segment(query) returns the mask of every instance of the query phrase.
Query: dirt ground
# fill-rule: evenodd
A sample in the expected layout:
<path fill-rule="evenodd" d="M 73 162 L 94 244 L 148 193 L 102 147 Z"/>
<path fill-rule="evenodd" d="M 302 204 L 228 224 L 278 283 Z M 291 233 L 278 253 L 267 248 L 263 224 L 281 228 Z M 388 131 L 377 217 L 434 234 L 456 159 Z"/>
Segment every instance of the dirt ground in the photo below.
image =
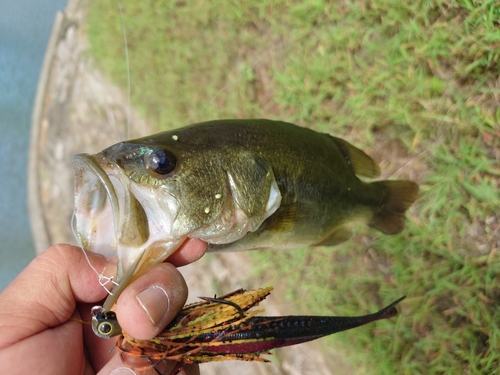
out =
<path fill-rule="evenodd" d="M 37 243 L 39 252 L 51 244 L 63 242 L 77 244 L 70 228 L 73 209 L 73 173 L 71 165 L 71 156 L 77 153 L 95 153 L 127 137 L 128 106 L 126 96 L 93 67 L 86 53 L 87 43 L 83 28 L 85 10 L 76 2 L 69 6 L 56 33 L 57 41 L 50 54 L 47 84 L 43 96 L 40 121 L 35 124 L 37 137 L 32 149 L 35 172 L 30 179 L 30 185 L 34 196 L 39 205 L 38 216 L 33 219 L 45 233 L 35 234 L 35 238 L 47 238 Z M 220 363 L 201 365 L 202 374 L 300 374 L 352 374 L 353 370 L 343 358 L 342 352 L 330 349 L 327 356 L 320 348 L 322 342 L 314 342 L 293 347 L 276 350 L 271 364 L 229 361 Z M 265 280 L 256 280 L 249 275 L 248 258 L 244 253 L 210 254 L 194 264 L 181 268 L 190 289 L 190 301 L 196 300 L 196 296 L 208 296 L 225 293 L 241 287 L 250 288 L 268 285 Z M 268 315 L 292 315 L 294 310 L 283 299 L 285 284 L 284 280 L 263 305 Z M 148 126 L 133 110 L 130 115 L 131 137 L 142 136 L 150 133 Z"/>

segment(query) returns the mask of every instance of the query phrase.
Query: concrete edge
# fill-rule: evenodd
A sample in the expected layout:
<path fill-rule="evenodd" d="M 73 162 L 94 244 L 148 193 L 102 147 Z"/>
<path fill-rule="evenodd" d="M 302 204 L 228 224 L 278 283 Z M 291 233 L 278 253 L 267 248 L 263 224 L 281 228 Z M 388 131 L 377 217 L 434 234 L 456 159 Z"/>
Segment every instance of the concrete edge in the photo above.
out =
<path fill-rule="evenodd" d="M 40 130 L 42 125 L 46 93 L 51 73 L 52 64 L 55 52 L 60 39 L 62 27 L 66 18 L 65 12 L 58 11 L 56 15 L 55 20 L 49 40 L 40 75 L 37 88 L 32 116 L 30 140 L 30 146 L 28 168 L 27 188 L 28 194 L 28 206 L 30 214 L 30 222 L 33 239 L 36 252 L 40 253 L 51 245 L 51 241 L 42 207 L 40 192 L 39 159 L 39 142 Z"/>
<path fill-rule="evenodd" d="M 39 171 L 39 161 L 40 151 L 39 139 L 41 131 L 46 102 L 52 70 L 54 57 L 56 53 L 58 44 L 65 36 L 65 31 L 68 25 L 73 22 L 71 16 L 77 13 L 82 4 L 83 0 L 69 0 L 64 11 L 57 12 L 45 54 L 43 63 L 38 82 L 33 109 L 31 124 L 27 183 L 28 207 L 30 215 L 30 225 L 35 249 L 38 254 L 42 252 L 53 244 L 47 224 L 43 209 L 40 192 L 41 185 Z"/>

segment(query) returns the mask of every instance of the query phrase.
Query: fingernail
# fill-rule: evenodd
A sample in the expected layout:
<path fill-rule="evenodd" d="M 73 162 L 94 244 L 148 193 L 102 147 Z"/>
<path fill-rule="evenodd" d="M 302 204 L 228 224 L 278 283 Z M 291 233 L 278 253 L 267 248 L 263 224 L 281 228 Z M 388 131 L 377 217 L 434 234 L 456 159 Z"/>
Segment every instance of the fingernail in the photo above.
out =
<path fill-rule="evenodd" d="M 152 286 L 136 295 L 136 298 L 141 306 L 144 310 L 148 316 L 153 325 L 158 324 L 168 310 L 170 305 L 170 301 L 169 297 L 167 293 L 162 287 L 156 286 Z"/>
<path fill-rule="evenodd" d="M 130 368 L 122 367 L 114 370 L 109 374 L 112 375 L 137 375 L 137 373 L 131 369 Z"/>

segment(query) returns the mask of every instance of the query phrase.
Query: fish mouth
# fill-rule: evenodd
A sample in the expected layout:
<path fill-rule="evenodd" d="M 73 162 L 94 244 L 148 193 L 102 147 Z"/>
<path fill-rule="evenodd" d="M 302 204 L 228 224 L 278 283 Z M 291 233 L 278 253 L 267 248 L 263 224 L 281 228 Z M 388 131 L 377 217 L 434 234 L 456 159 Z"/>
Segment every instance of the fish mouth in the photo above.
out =
<path fill-rule="evenodd" d="M 123 248 L 129 248 L 140 247 L 146 243 L 149 237 L 148 218 L 142 206 L 132 193 L 129 180 L 123 173 L 118 165 L 112 163 L 100 154 L 94 155 L 80 154 L 74 156 L 72 161 L 75 173 L 75 203 L 76 235 L 83 248 L 106 256 L 123 255 L 116 253 Z"/>
<path fill-rule="evenodd" d="M 106 301 L 105 308 L 109 308 L 121 292 L 136 276 L 149 267 L 163 261 L 177 249 L 187 237 L 186 233 L 172 230 L 180 207 L 175 191 L 160 191 L 154 186 L 134 182 L 120 165 L 114 162 L 118 155 L 129 150 L 127 144 L 119 143 L 95 155 L 83 154 L 74 155 L 72 160 L 75 182 L 75 192 L 74 231 L 80 245 L 85 249 L 111 258 L 116 257 L 117 269 L 114 279 L 118 285 L 113 290 L 113 295 Z"/>
<path fill-rule="evenodd" d="M 147 250 L 155 239 L 150 239 L 147 215 L 142 206 L 132 193 L 129 179 L 117 164 L 111 162 L 101 154 L 92 155 L 84 154 L 74 155 L 72 160 L 75 182 L 75 192 L 74 231 L 79 243 L 84 249 L 113 258 L 117 261 L 117 270 L 114 277 L 112 290 L 106 289 L 110 294 L 101 309 L 110 310 L 123 290 L 132 280 Z"/>

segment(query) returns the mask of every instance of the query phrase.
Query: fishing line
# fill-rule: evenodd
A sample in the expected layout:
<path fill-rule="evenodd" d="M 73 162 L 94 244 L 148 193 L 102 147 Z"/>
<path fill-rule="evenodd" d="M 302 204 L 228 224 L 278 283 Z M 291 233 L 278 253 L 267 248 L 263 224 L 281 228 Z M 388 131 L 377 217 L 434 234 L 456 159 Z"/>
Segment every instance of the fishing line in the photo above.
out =
<path fill-rule="evenodd" d="M 117 0 L 118 10 L 119 8 L 121 22 L 124 45 L 127 76 L 127 98 L 126 121 L 126 139 L 130 139 L 131 117 L 131 83 L 130 64 L 128 48 L 128 43 L 126 30 L 124 17 L 122 8 L 121 1 Z M 82 251 L 86 259 L 88 264 L 98 277 L 98 281 L 101 286 L 109 295 L 113 295 L 110 288 L 106 286 L 110 284 L 114 287 L 120 285 L 115 281 L 113 280 L 114 276 L 109 277 L 104 275 L 106 267 L 100 272 L 98 272 L 91 262 L 84 248 L 81 237 L 77 234 L 76 225 L 76 206 L 71 219 L 71 230 L 78 243 L 79 247 Z"/>
<path fill-rule="evenodd" d="M 129 56 L 127 35 L 126 30 L 124 17 L 122 9 L 121 1 L 117 0 L 118 7 L 120 14 L 122 29 L 123 36 L 124 40 L 124 46 L 126 63 L 127 79 L 127 115 L 126 113 L 127 120 L 126 139 L 130 139 L 130 131 L 131 123 L 130 125 L 131 113 L 131 82 L 130 65 Z"/>
<path fill-rule="evenodd" d="M 103 287 L 109 295 L 114 295 L 106 285 L 110 283 L 114 286 L 118 286 L 118 283 L 113 280 L 114 276 L 109 277 L 104 275 L 106 268 L 105 266 L 100 274 L 92 264 L 88 256 L 86 251 L 84 250 L 83 245 L 81 238 L 77 233 L 76 228 L 76 207 L 72 214 L 71 223 L 71 229 L 74 236 L 77 240 L 79 247 L 83 253 L 90 268 L 95 272 L 98 277 L 99 284 Z"/>
<path fill-rule="evenodd" d="M 274 66 L 279 59 L 275 54 L 277 52 L 292 49 L 296 46 L 297 42 L 306 38 L 311 32 L 288 39 L 282 37 L 277 41 L 273 41 L 272 46 L 264 50 L 262 54 L 252 51 L 252 57 L 248 62 L 253 67 L 260 65 L 265 65 L 268 61 L 270 66 Z M 128 44 L 127 29 L 121 0 L 117 0 L 117 6 L 119 11 L 122 31 L 126 68 L 127 89 L 126 130 L 126 139 L 130 139 L 131 127 L 131 75 L 130 58 Z M 89 265 L 98 277 L 99 283 L 106 291 L 110 295 L 114 295 L 106 285 L 118 286 L 119 284 L 110 277 L 104 276 L 104 272 L 106 268 L 104 268 L 102 272 L 98 272 L 91 262 L 86 252 L 83 248 L 83 244 L 81 239 L 76 233 L 75 217 L 76 213 L 73 211 L 72 222 L 72 230 Z M 227 92 L 238 84 L 238 79 L 233 82 L 230 82 L 225 85 L 214 94 L 207 103 L 211 102 L 213 104 L 222 93 Z M 243 315 L 242 310 L 239 314 Z"/>
<path fill-rule="evenodd" d="M 130 139 L 131 125 L 131 82 L 130 65 L 127 35 L 123 11 L 121 1 L 117 0 L 118 9 L 119 9 L 123 38 L 125 54 L 127 77 L 127 98 L 126 121 L 126 139 Z M 85 250 L 84 250 L 81 238 L 77 235 L 75 219 L 76 217 L 76 207 L 72 214 L 71 225 L 71 229 L 86 259 L 88 264 L 98 277 L 99 284 L 110 295 L 114 295 L 107 286 L 107 285 L 111 283 L 112 287 L 120 285 L 115 281 L 113 280 L 114 276 L 109 277 L 104 275 L 106 267 L 100 272 L 98 272 L 91 262 Z"/>
<path fill-rule="evenodd" d="M 385 179 L 389 179 L 393 177 L 394 177 L 406 167 L 412 163 L 419 159 L 423 159 L 423 155 L 424 156 L 431 151 L 427 148 L 413 156 L 412 158 L 394 170 L 393 172 L 386 176 L 381 176 L 381 178 Z"/>

